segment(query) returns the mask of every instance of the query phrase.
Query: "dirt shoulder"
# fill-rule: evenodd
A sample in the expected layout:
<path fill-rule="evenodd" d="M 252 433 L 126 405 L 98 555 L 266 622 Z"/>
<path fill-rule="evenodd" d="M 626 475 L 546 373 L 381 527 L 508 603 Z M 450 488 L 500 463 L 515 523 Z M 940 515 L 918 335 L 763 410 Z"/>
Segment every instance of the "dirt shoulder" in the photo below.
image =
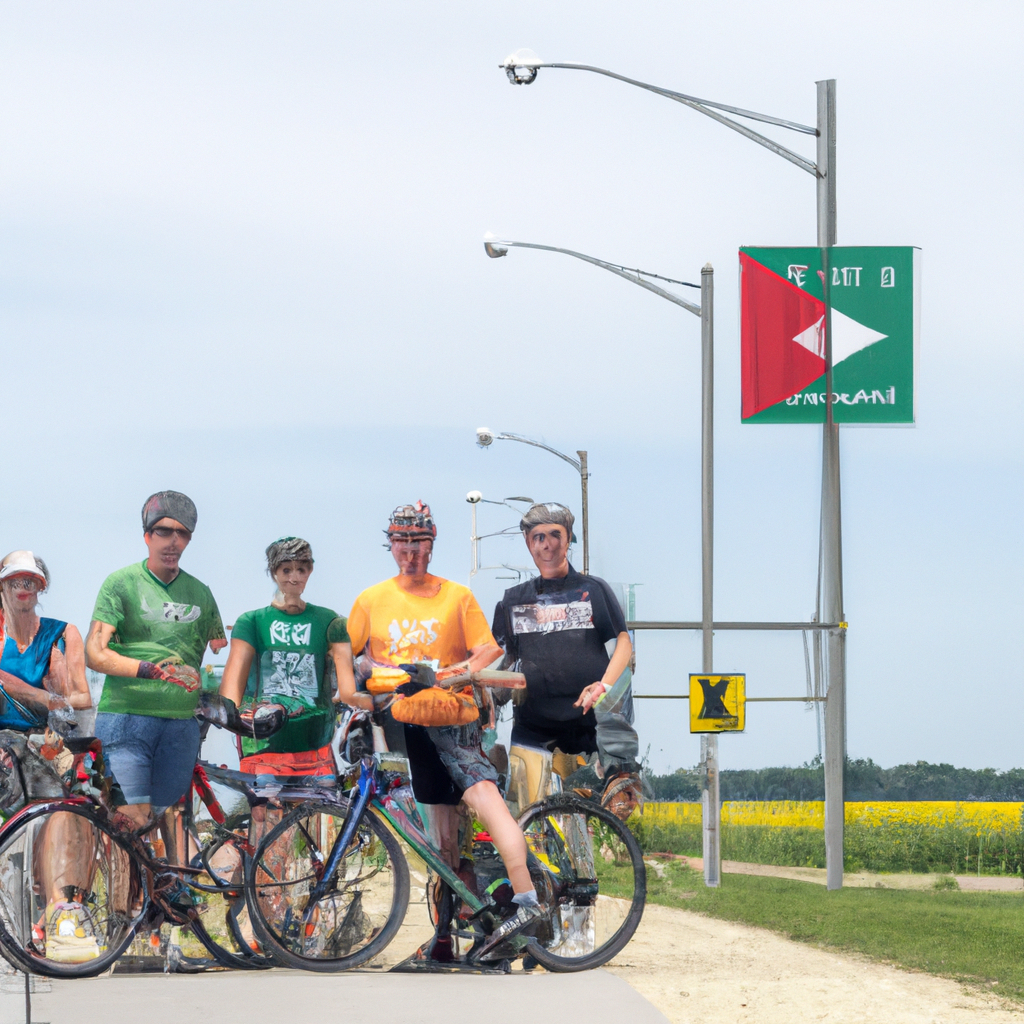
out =
<path fill-rule="evenodd" d="M 784 938 L 766 930 L 714 919 L 683 910 L 648 904 L 641 925 L 628 947 L 604 968 L 622 978 L 675 1024 L 733 1024 L 748 1021 L 758 1024 L 792 1024 L 799 1021 L 823 1021 L 839 1024 L 1024 1024 L 1024 1007 L 945 979 L 880 963 L 855 954 L 837 953 Z M 431 934 L 425 902 L 423 865 L 410 857 L 412 892 L 404 929 L 375 965 L 384 971 L 408 955 Z M 927 876 L 865 876 L 863 884 L 874 885 L 876 880 L 922 879 Z M 781 875 L 807 881 L 807 875 Z M 701 869 L 700 861 L 689 860 L 693 868 Z M 781 868 L 768 871 L 814 871 Z"/>
<path fill-rule="evenodd" d="M 976 993 L 953 981 L 877 963 L 852 954 L 839 954 L 789 940 L 759 928 L 712 919 L 679 909 L 648 905 L 637 933 L 625 950 L 605 968 L 621 976 L 675 1024 L 734 1024 L 748 1020 L 760 1024 L 791 1024 L 798 1021 L 827 1021 L 831 1024 L 998 1024 L 1024 1022 L 1024 1010 L 997 997 Z"/>

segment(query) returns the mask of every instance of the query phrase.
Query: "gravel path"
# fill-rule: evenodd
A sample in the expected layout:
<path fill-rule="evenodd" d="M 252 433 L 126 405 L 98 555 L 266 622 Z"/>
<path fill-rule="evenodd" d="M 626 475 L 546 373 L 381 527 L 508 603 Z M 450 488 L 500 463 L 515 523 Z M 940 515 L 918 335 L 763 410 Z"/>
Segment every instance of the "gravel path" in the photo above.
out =
<path fill-rule="evenodd" d="M 929 889 L 940 879 L 950 875 L 897 873 L 846 872 L 843 878 L 844 886 L 863 887 Z M 826 869 L 766 865 L 725 860 L 721 863 L 723 873 L 769 876 L 826 884 Z M 1013 876 L 968 875 L 953 875 L 962 891 L 978 891 L 1024 892 L 1024 878 Z M 703 872 L 703 862 L 701 858 L 661 854 L 657 857 L 677 859 L 682 861 L 695 871 Z"/>
<path fill-rule="evenodd" d="M 621 955 L 604 968 L 625 979 L 675 1024 L 734 1024 L 747 1021 L 768 1024 L 826 1021 L 830 1024 L 1017 1024 L 1024 1022 L 1024 1008 L 996 996 L 969 990 L 957 982 L 874 962 L 858 955 L 837 953 L 787 939 L 759 928 L 717 920 L 677 909 L 648 904 L 639 931 Z"/>

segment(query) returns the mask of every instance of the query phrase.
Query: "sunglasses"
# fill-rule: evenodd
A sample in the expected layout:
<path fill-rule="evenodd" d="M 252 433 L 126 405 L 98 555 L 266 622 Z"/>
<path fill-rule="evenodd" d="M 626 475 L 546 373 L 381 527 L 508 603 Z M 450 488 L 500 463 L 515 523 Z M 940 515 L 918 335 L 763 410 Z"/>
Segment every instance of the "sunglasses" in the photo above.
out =
<path fill-rule="evenodd" d="M 13 576 L 2 581 L 4 586 L 11 590 L 15 590 L 37 591 L 44 586 L 44 582 L 36 577 L 28 576 Z"/>
<path fill-rule="evenodd" d="M 183 528 L 157 527 L 153 527 L 150 532 L 154 535 L 162 539 L 169 539 L 172 535 L 176 535 L 181 539 L 185 541 L 190 541 L 192 535 L 191 532 Z"/>

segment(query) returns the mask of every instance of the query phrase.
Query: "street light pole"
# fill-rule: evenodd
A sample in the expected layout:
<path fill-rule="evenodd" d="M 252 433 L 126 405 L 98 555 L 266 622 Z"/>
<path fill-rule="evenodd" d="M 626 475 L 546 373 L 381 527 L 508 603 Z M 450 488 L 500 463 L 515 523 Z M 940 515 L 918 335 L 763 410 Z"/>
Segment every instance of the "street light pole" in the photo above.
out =
<path fill-rule="evenodd" d="M 713 429 L 714 362 L 713 355 L 714 289 L 713 266 L 709 263 L 702 268 L 700 285 L 701 301 L 698 306 L 643 278 L 653 277 L 666 282 L 693 288 L 699 286 L 608 262 L 564 248 L 497 239 L 488 232 L 484 239 L 485 252 L 492 258 L 505 257 L 510 247 L 530 248 L 569 255 L 609 271 L 686 309 L 701 319 L 701 441 L 702 651 L 702 672 L 713 673 L 714 436 Z M 719 887 L 721 874 L 718 736 L 704 734 L 701 738 L 703 860 L 705 884 L 710 887 Z M 583 469 L 584 493 L 584 536 L 587 530 L 586 505 L 586 452 L 579 452 Z"/>
<path fill-rule="evenodd" d="M 830 249 L 837 241 L 836 163 L 836 80 L 817 81 L 817 223 L 818 245 L 822 251 L 823 282 L 826 314 L 826 420 L 823 427 L 820 562 L 819 569 L 821 603 L 819 621 L 841 623 L 845 621 L 843 596 L 839 426 L 833 419 L 831 279 Z M 827 889 L 841 889 L 843 882 L 844 844 L 846 729 L 845 627 L 823 635 L 827 687 L 825 707 L 825 832 Z"/>
<path fill-rule="evenodd" d="M 588 481 L 589 474 L 587 466 L 587 451 L 578 450 L 577 455 L 579 456 L 581 483 L 581 511 L 583 546 L 583 574 L 589 574 L 589 504 Z"/>
<path fill-rule="evenodd" d="M 709 262 L 701 270 L 701 307 L 702 447 L 701 460 L 702 554 L 702 672 L 713 674 L 713 563 L 714 541 L 714 486 L 713 393 L 714 375 L 713 342 L 713 270 Z M 701 734 L 703 857 L 705 885 L 709 887 L 719 887 L 721 878 L 720 805 L 718 738 L 716 734 Z"/>
<path fill-rule="evenodd" d="M 820 517 L 817 622 L 837 623 L 837 628 L 823 633 L 825 679 L 827 683 L 825 721 L 825 820 L 827 884 L 829 890 L 842 887 L 843 855 L 844 779 L 846 744 L 845 618 L 843 608 L 839 428 L 832 415 L 831 308 L 828 301 L 830 283 L 826 275 L 824 286 L 826 310 L 826 419 L 823 430 L 821 507 Z M 530 85 L 543 67 L 592 72 L 650 91 L 702 113 L 813 175 L 816 181 L 817 234 L 823 265 L 828 263 L 828 249 L 836 244 L 836 80 L 817 81 L 817 115 L 814 127 L 666 89 L 623 76 L 606 69 L 574 63 L 546 63 L 530 50 L 520 50 L 506 58 L 500 66 L 515 85 Z M 816 158 L 813 162 L 731 118 L 727 114 L 816 136 Z"/>
<path fill-rule="evenodd" d="M 469 585 L 471 590 L 476 575 L 481 571 L 488 569 L 506 568 L 519 573 L 519 567 L 505 564 L 498 566 L 484 566 L 480 565 L 479 543 L 482 539 L 519 533 L 518 528 L 513 527 L 483 535 L 478 535 L 477 506 L 481 503 L 505 506 L 521 517 L 521 511 L 508 503 L 513 501 L 526 503 L 528 506 L 533 504 L 533 498 L 521 496 L 509 497 L 501 501 L 486 499 L 479 490 L 472 490 L 466 494 L 466 501 L 471 504 L 471 565 L 469 577 Z"/>
<path fill-rule="evenodd" d="M 504 432 L 495 434 L 487 428 L 481 427 L 476 430 L 478 447 L 487 447 L 495 440 L 513 440 L 546 450 L 570 464 L 580 474 L 581 480 L 583 567 L 583 574 L 589 573 L 589 523 L 587 451 L 577 451 L 578 461 L 546 444 L 517 434 Z M 485 240 L 485 248 L 489 255 L 504 256 L 507 248 L 498 253 L 492 252 L 493 247 L 490 242 Z M 501 243 L 505 245 L 518 245 L 526 243 Z M 536 248 L 548 248 L 540 246 L 528 246 Z"/>

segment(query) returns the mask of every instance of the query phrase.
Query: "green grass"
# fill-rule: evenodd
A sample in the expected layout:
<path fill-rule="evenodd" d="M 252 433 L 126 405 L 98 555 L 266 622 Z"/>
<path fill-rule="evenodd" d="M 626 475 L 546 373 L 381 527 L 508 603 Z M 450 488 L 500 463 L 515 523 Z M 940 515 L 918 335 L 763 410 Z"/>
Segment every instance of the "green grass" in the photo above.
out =
<path fill-rule="evenodd" d="M 1011 893 L 973 893 L 944 890 L 913 890 L 846 888 L 831 893 L 820 885 L 759 876 L 725 875 L 720 889 L 705 889 L 702 876 L 676 862 L 667 862 L 662 880 L 649 868 L 647 901 L 768 929 L 794 940 L 859 953 L 905 967 L 987 986 L 988 990 L 1024 1003 L 1024 897 Z"/>

